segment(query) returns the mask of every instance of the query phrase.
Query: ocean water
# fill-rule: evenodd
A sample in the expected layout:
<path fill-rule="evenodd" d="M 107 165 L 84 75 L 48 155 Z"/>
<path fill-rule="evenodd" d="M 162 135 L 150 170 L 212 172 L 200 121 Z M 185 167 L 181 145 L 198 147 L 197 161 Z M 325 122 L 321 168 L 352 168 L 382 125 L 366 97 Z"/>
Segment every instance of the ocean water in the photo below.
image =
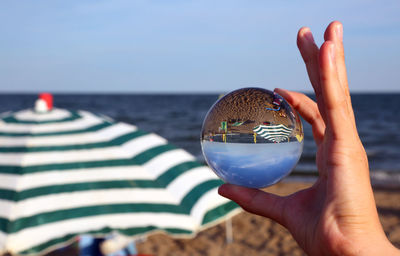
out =
<path fill-rule="evenodd" d="M 55 94 L 54 99 L 54 106 L 61 108 L 86 110 L 106 115 L 116 120 L 133 124 L 146 131 L 156 133 L 164 137 L 177 146 L 185 149 L 196 156 L 198 160 L 204 162 L 200 145 L 200 132 L 203 120 L 208 110 L 219 96 L 215 94 L 198 94 L 194 95 L 182 94 L 78 94 Z M 359 134 L 368 155 L 370 168 L 376 177 L 385 177 L 391 174 L 400 173 L 400 94 L 352 94 L 352 101 Z M 311 174 L 316 172 L 315 159 L 316 147 L 313 139 L 310 125 L 303 121 L 305 137 L 303 153 L 298 164 L 295 168 L 294 174 Z M 0 94 L 0 112 L 20 110 L 33 107 L 37 94 Z"/>
<path fill-rule="evenodd" d="M 274 184 L 289 174 L 298 161 L 302 151 L 303 146 L 303 142 L 293 141 L 295 142 L 269 143 L 228 143 L 203 140 L 201 144 L 207 162 L 217 175 L 226 182 L 233 184 L 254 188 L 263 188 Z"/>

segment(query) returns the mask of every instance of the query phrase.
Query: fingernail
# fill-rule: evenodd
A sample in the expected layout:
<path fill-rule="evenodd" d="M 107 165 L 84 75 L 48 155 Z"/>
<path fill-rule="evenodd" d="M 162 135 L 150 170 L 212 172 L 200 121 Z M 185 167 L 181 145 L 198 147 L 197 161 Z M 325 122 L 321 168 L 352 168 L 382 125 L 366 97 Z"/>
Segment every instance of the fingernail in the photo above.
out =
<path fill-rule="evenodd" d="M 307 40 L 311 43 L 314 43 L 315 42 L 312 34 L 309 30 L 308 30 L 304 32 L 304 35 Z"/>
<path fill-rule="evenodd" d="M 287 92 L 287 90 L 280 88 L 275 88 L 274 91 L 275 92 L 282 93 L 280 94 L 285 93 Z"/>
<path fill-rule="evenodd" d="M 341 24 L 337 24 L 339 25 L 336 25 L 335 32 L 335 34 L 338 40 L 341 41 L 343 40 L 343 28 Z"/>
<path fill-rule="evenodd" d="M 333 43 L 329 45 L 330 49 L 329 48 L 329 53 L 331 61 L 333 62 L 335 58 L 335 46 Z"/>
<path fill-rule="evenodd" d="M 224 183 L 223 185 L 220 186 L 218 190 L 218 192 L 222 197 L 224 195 L 226 191 L 226 187 Z"/>

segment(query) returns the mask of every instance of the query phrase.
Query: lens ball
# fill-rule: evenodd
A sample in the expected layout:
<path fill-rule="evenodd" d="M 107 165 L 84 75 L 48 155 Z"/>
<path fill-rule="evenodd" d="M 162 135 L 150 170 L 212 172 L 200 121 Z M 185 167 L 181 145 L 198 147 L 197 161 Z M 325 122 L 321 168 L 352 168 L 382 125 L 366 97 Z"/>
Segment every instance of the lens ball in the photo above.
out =
<path fill-rule="evenodd" d="M 297 163 L 302 153 L 304 136 L 301 121 L 297 113 L 287 101 L 277 93 L 260 88 L 242 88 L 229 93 L 221 98 L 211 107 L 204 120 L 201 133 L 201 144 L 203 154 L 208 164 L 217 175 L 225 182 L 252 188 L 264 188 L 277 182 L 289 174 Z"/>

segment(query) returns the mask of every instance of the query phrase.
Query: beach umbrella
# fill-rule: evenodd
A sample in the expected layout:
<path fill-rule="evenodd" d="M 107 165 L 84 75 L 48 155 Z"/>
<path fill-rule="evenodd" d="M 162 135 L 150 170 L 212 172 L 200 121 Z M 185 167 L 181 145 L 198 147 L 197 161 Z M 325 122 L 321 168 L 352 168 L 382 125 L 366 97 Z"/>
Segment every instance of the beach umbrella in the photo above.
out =
<path fill-rule="evenodd" d="M 257 134 L 264 138 L 273 142 L 281 142 L 287 140 L 289 140 L 290 134 L 291 134 L 293 129 L 289 128 L 282 124 L 278 124 L 280 125 L 259 125 L 254 128 L 253 131 Z"/>
<path fill-rule="evenodd" d="M 223 183 L 205 166 L 198 163 L 192 155 L 170 144 L 163 138 L 155 134 L 145 132 L 132 125 L 114 121 L 109 118 L 84 111 L 71 111 L 55 108 L 50 111 L 39 113 L 29 109 L 6 113 L 0 116 L 0 244 L 1 252 L 9 252 L 13 254 L 37 254 L 44 253 L 72 242 L 80 234 L 104 235 L 117 232 L 132 237 L 159 231 L 180 237 L 190 236 L 238 211 L 237 205 L 217 194 L 217 187 Z"/>

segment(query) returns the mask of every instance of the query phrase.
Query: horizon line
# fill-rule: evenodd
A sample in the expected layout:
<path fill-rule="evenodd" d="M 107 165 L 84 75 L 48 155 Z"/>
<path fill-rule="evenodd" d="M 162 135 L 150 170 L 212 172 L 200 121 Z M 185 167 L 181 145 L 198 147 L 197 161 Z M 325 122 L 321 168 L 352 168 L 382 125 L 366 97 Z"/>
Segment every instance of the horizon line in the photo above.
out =
<path fill-rule="evenodd" d="M 35 94 L 48 93 L 56 95 L 67 95 L 65 94 L 76 95 L 78 94 L 83 95 L 90 95 L 88 94 L 97 95 L 102 95 L 107 94 L 116 95 L 127 94 L 150 95 L 193 95 L 195 94 L 200 95 L 221 94 L 225 94 L 235 90 L 236 89 L 228 91 L 52 91 L 47 90 L 39 91 L 0 91 L 0 95 L 30 95 Z M 366 91 L 358 90 L 350 90 L 351 95 L 352 94 L 400 94 L 400 90 L 396 91 L 397 90 L 380 91 L 364 90 Z M 314 94 L 314 91 L 308 90 L 304 91 L 300 90 L 299 92 L 306 94 Z"/>

